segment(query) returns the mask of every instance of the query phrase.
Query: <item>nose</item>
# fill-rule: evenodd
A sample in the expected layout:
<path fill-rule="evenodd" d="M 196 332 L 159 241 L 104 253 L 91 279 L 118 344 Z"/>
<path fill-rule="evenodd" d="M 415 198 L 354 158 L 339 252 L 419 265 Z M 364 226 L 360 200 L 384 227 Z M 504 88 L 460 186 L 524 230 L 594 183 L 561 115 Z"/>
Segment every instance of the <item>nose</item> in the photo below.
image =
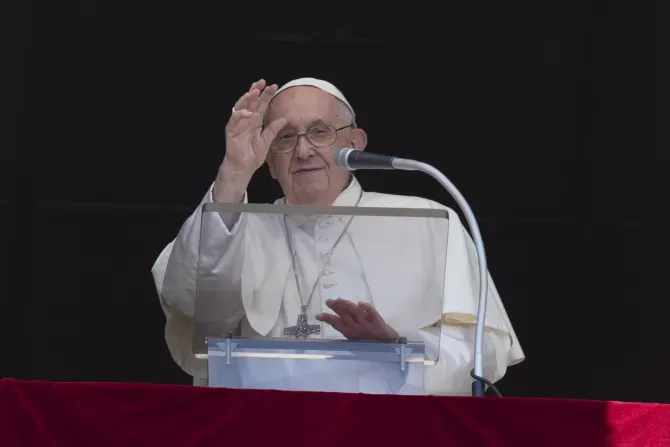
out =
<path fill-rule="evenodd" d="M 314 148 L 313 146 L 305 134 L 299 134 L 295 149 L 295 157 L 302 159 L 306 159 L 314 155 Z"/>

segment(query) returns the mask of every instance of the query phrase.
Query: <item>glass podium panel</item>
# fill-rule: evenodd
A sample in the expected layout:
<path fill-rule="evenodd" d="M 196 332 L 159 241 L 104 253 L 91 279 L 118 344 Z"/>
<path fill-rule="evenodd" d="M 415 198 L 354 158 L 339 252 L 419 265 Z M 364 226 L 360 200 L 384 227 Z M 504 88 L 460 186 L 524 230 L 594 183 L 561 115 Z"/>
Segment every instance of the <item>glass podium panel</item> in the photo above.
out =
<path fill-rule="evenodd" d="M 227 339 L 208 337 L 208 379 L 210 386 L 232 388 L 275 389 L 296 391 L 349 392 L 364 392 L 368 394 L 423 394 L 424 351 L 426 347 L 420 343 L 386 343 L 315 339 L 300 340 L 294 339 L 265 339 L 231 338 Z"/>
<path fill-rule="evenodd" d="M 208 203 L 203 206 L 193 331 L 193 350 L 197 357 L 208 359 L 208 385 L 215 387 L 345 392 L 379 394 L 423 394 L 423 376 L 439 362 L 440 323 L 442 319 L 448 226 L 448 211 L 439 209 L 414 209 L 355 207 L 328 207 L 246 204 L 233 205 Z M 372 341 L 376 334 L 395 334 L 380 341 Z"/>

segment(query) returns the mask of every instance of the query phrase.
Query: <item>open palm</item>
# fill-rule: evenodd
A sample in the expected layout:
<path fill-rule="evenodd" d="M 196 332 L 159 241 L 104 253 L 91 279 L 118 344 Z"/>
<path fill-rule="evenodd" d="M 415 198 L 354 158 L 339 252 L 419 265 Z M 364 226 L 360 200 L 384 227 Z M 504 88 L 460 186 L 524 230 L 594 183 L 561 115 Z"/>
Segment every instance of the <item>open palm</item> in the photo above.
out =
<path fill-rule="evenodd" d="M 236 103 L 231 117 L 226 127 L 226 152 L 224 161 L 233 169 L 241 171 L 255 171 L 263 165 L 271 144 L 277 134 L 286 124 L 286 120 L 282 118 L 275 120 L 263 129 L 263 117 L 267 110 L 270 101 L 277 90 L 277 85 L 266 86 L 266 80 L 260 80 L 252 84 L 250 90 L 241 97 Z"/>

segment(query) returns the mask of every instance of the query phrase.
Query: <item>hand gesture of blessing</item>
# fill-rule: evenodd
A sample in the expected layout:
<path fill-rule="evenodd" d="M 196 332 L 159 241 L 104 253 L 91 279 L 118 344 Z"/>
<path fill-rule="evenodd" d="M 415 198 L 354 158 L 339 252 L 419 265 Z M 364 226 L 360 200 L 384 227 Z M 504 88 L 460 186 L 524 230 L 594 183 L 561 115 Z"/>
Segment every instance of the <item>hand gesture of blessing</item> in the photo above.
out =
<path fill-rule="evenodd" d="M 236 102 L 233 113 L 226 126 L 226 152 L 223 165 L 234 171 L 251 174 L 261 167 L 265 160 L 271 144 L 279 131 L 286 125 L 286 119 L 282 118 L 276 119 L 263 130 L 263 118 L 267 110 L 270 100 L 277 90 L 277 85 L 266 86 L 266 81 L 261 79 L 251 85 L 251 89 Z"/>

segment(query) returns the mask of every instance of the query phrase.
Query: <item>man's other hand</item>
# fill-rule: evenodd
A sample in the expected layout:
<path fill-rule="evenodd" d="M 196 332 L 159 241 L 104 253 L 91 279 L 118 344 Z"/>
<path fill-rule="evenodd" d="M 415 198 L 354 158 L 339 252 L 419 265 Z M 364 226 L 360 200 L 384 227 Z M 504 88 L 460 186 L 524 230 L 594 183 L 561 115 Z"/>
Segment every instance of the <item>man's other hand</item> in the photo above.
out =
<path fill-rule="evenodd" d="M 355 303 L 344 299 L 326 300 L 326 304 L 335 314 L 322 313 L 315 316 L 318 321 L 326 322 L 350 340 L 391 342 L 397 340 L 400 335 L 386 323 L 373 306 L 367 303 Z"/>

